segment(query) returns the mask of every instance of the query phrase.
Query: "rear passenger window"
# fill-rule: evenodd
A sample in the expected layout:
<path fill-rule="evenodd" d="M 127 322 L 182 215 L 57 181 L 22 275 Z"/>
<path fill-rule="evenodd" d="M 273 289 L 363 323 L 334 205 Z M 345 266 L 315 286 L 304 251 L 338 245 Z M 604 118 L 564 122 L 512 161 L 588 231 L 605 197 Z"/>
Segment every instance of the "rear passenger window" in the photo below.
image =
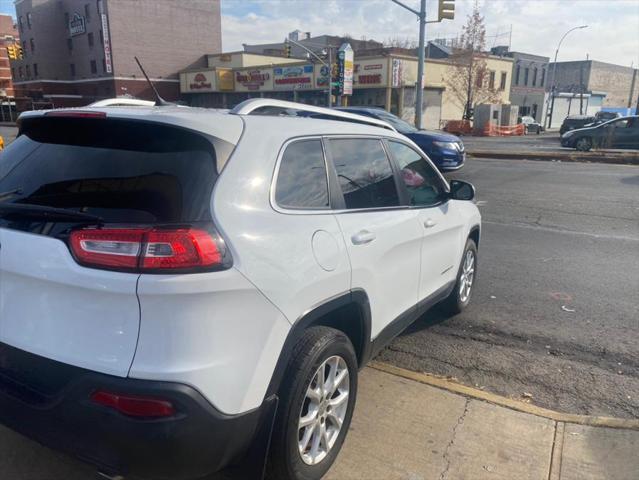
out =
<path fill-rule="evenodd" d="M 347 209 L 390 207 L 399 205 L 399 197 L 390 163 L 379 139 L 331 139 L 330 143 L 333 160 Z"/>
<path fill-rule="evenodd" d="M 275 200 L 278 205 L 285 208 L 298 209 L 325 209 L 329 207 L 328 187 L 326 169 L 321 141 L 316 139 L 295 142 L 287 146 L 281 161 L 276 186 Z"/>

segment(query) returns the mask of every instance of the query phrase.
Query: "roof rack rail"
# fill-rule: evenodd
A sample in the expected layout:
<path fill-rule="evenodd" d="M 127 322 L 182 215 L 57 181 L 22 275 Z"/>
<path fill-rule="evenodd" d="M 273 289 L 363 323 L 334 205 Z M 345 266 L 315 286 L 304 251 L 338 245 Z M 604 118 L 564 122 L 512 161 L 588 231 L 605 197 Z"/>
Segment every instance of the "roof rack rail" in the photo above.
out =
<path fill-rule="evenodd" d="M 232 109 L 229 113 L 241 115 L 249 115 L 259 109 L 271 110 L 274 114 L 284 114 L 294 116 L 300 112 L 307 113 L 310 115 L 299 115 L 311 118 L 316 118 L 347 121 L 375 126 L 393 131 L 397 130 L 387 122 L 373 118 L 337 110 L 281 100 L 265 98 L 255 98 L 243 101 Z"/>

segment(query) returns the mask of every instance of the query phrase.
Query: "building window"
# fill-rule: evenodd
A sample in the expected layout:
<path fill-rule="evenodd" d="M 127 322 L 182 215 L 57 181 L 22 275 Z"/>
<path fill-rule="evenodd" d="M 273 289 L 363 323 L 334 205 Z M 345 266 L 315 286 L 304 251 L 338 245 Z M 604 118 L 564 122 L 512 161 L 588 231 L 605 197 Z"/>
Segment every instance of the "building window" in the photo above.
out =
<path fill-rule="evenodd" d="M 103 44 L 104 44 L 104 37 L 103 32 L 101 29 L 99 32 L 100 43 Z"/>
<path fill-rule="evenodd" d="M 13 67 L 12 66 L 11 71 L 12 78 L 16 78 L 15 67 Z"/>
<path fill-rule="evenodd" d="M 30 48 L 32 53 L 35 52 L 35 45 L 34 40 L 32 37 L 30 40 Z"/>
<path fill-rule="evenodd" d="M 86 4 L 84 5 L 84 9 L 85 17 L 87 22 L 90 21 L 90 16 L 91 18 L 90 11 L 90 4 Z"/>
<path fill-rule="evenodd" d="M 70 66 L 70 75 L 73 77 L 75 77 L 76 73 L 75 64 L 71 63 Z"/>
<path fill-rule="evenodd" d="M 69 28 L 70 19 L 69 17 L 69 13 L 67 12 L 66 11 L 64 15 L 65 23 L 65 27 L 68 28 Z"/>
<path fill-rule="evenodd" d="M 30 12 L 28 12 L 26 16 L 27 20 L 27 24 L 29 29 L 31 29 L 32 25 L 32 16 Z"/>
<path fill-rule="evenodd" d="M 105 58 L 102 58 L 102 67 L 103 73 L 106 73 L 106 63 Z"/>
<path fill-rule="evenodd" d="M 19 78 L 23 79 L 23 69 L 21 65 L 18 70 L 19 74 Z"/>
<path fill-rule="evenodd" d="M 73 42 L 72 38 L 68 38 L 67 41 L 67 45 L 68 49 L 70 52 L 73 51 Z"/>
<path fill-rule="evenodd" d="M 31 70 L 30 65 L 26 65 L 25 68 L 25 70 L 27 78 L 30 78 L 31 76 Z"/>
<path fill-rule="evenodd" d="M 97 64 L 95 60 L 91 60 L 90 63 L 90 70 L 92 74 L 97 74 Z"/>
<path fill-rule="evenodd" d="M 500 90 L 504 91 L 506 89 L 507 73 L 508 72 L 501 72 L 500 85 Z"/>
<path fill-rule="evenodd" d="M 477 72 L 476 83 L 476 87 L 481 88 L 483 85 L 483 76 L 484 72 L 481 70 Z"/>
<path fill-rule="evenodd" d="M 39 75 L 38 70 L 38 64 L 35 64 L 34 62 L 33 67 L 33 71 L 34 77 L 37 77 Z"/>
<path fill-rule="evenodd" d="M 19 30 L 22 32 L 24 30 L 23 21 L 23 17 L 21 16 L 18 17 Z"/>
<path fill-rule="evenodd" d="M 537 82 L 538 69 L 536 67 L 533 69 L 533 73 L 532 86 L 536 86 Z"/>
<path fill-rule="evenodd" d="M 94 35 L 91 31 L 87 36 L 88 40 L 88 44 L 91 49 L 94 45 Z"/>
<path fill-rule="evenodd" d="M 546 69 L 544 68 L 542 68 L 541 78 L 540 85 L 542 87 L 544 86 L 546 73 Z"/>
<path fill-rule="evenodd" d="M 516 69 L 515 84 L 518 85 L 519 85 L 520 80 L 520 76 L 521 66 L 517 64 Z"/>
<path fill-rule="evenodd" d="M 529 76 L 529 68 L 525 68 L 524 73 L 524 85 L 528 86 Z"/>
<path fill-rule="evenodd" d="M 22 47 L 23 55 L 26 56 L 27 48 L 26 40 L 23 40 L 22 43 Z"/>
<path fill-rule="evenodd" d="M 489 76 L 489 87 L 490 89 L 494 89 L 495 87 L 495 73 L 494 71 L 490 71 Z"/>

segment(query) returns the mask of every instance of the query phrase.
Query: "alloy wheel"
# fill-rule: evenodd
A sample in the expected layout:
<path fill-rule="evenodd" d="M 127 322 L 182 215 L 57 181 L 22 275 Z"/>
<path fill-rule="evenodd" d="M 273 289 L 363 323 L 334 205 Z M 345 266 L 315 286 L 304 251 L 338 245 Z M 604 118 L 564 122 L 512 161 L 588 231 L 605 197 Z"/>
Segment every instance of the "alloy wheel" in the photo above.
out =
<path fill-rule="evenodd" d="M 475 263 L 476 261 L 474 252 L 471 250 L 467 250 L 462 268 L 459 285 L 459 295 L 461 303 L 466 303 L 470 297 L 471 292 L 474 279 L 475 267 Z"/>
<path fill-rule="evenodd" d="M 348 405 L 350 378 L 348 367 L 344 359 L 340 356 L 335 355 L 328 358 L 319 366 L 306 390 L 306 395 L 302 405 L 298 423 L 298 447 L 302 460 L 309 465 L 317 465 L 326 457 L 336 443 L 346 416 Z"/>

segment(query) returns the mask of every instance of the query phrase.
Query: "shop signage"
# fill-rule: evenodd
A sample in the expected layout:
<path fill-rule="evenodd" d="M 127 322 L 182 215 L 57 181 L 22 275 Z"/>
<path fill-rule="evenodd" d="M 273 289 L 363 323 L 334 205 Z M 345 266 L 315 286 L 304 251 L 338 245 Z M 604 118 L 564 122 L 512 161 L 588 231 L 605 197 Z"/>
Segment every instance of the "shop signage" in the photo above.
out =
<path fill-rule="evenodd" d="M 353 91 L 353 67 L 354 53 L 352 47 L 347 43 L 343 43 L 338 52 L 339 92 L 340 95 L 352 95 Z"/>
<path fill-rule="evenodd" d="M 103 37 L 104 55 L 105 61 L 105 65 L 106 73 L 113 73 L 109 33 L 107 16 L 105 13 L 101 13 L 101 18 Z"/>
<path fill-rule="evenodd" d="M 237 86 L 237 90 L 247 90 L 251 91 L 260 90 L 270 90 L 272 87 L 272 80 L 270 71 L 262 69 L 251 69 L 253 70 L 235 71 L 235 81 Z"/>
<path fill-rule="evenodd" d="M 364 66 L 364 70 L 379 70 L 383 69 L 383 64 L 370 64 Z"/>
<path fill-rule="evenodd" d="M 315 84 L 316 88 L 327 88 L 329 81 L 329 67 L 326 65 L 315 65 Z"/>
<path fill-rule="evenodd" d="M 85 17 L 79 14 L 80 13 L 75 13 L 71 18 L 69 22 L 69 26 L 70 36 L 74 36 L 86 33 Z"/>
<path fill-rule="evenodd" d="M 392 61 L 392 87 L 398 87 L 402 85 L 403 75 L 403 63 L 400 59 L 394 58 Z"/>
<path fill-rule="evenodd" d="M 291 66 L 274 68 L 274 89 L 279 90 L 310 89 L 313 87 L 313 65 L 303 65 L 299 66 Z"/>
<path fill-rule="evenodd" d="M 363 75 L 359 75 L 358 78 L 358 83 L 364 85 L 381 84 L 382 82 L 382 75 L 380 74 L 365 74 Z"/>
<path fill-rule="evenodd" d="M 230 91 L 234 90 L 234 80 L 233 71 L 229 69 L 225 69 L 217 68 L 217 75 L 218 87 L 220 91 Z"/>
<path fill-rule="evenodd" d="M 204 73 L 197 73 L 194 77 L 192 82 L 189 84 L 189 88 L 192 90 L 211 89 L 213 84 L 209 81 Z"/>

